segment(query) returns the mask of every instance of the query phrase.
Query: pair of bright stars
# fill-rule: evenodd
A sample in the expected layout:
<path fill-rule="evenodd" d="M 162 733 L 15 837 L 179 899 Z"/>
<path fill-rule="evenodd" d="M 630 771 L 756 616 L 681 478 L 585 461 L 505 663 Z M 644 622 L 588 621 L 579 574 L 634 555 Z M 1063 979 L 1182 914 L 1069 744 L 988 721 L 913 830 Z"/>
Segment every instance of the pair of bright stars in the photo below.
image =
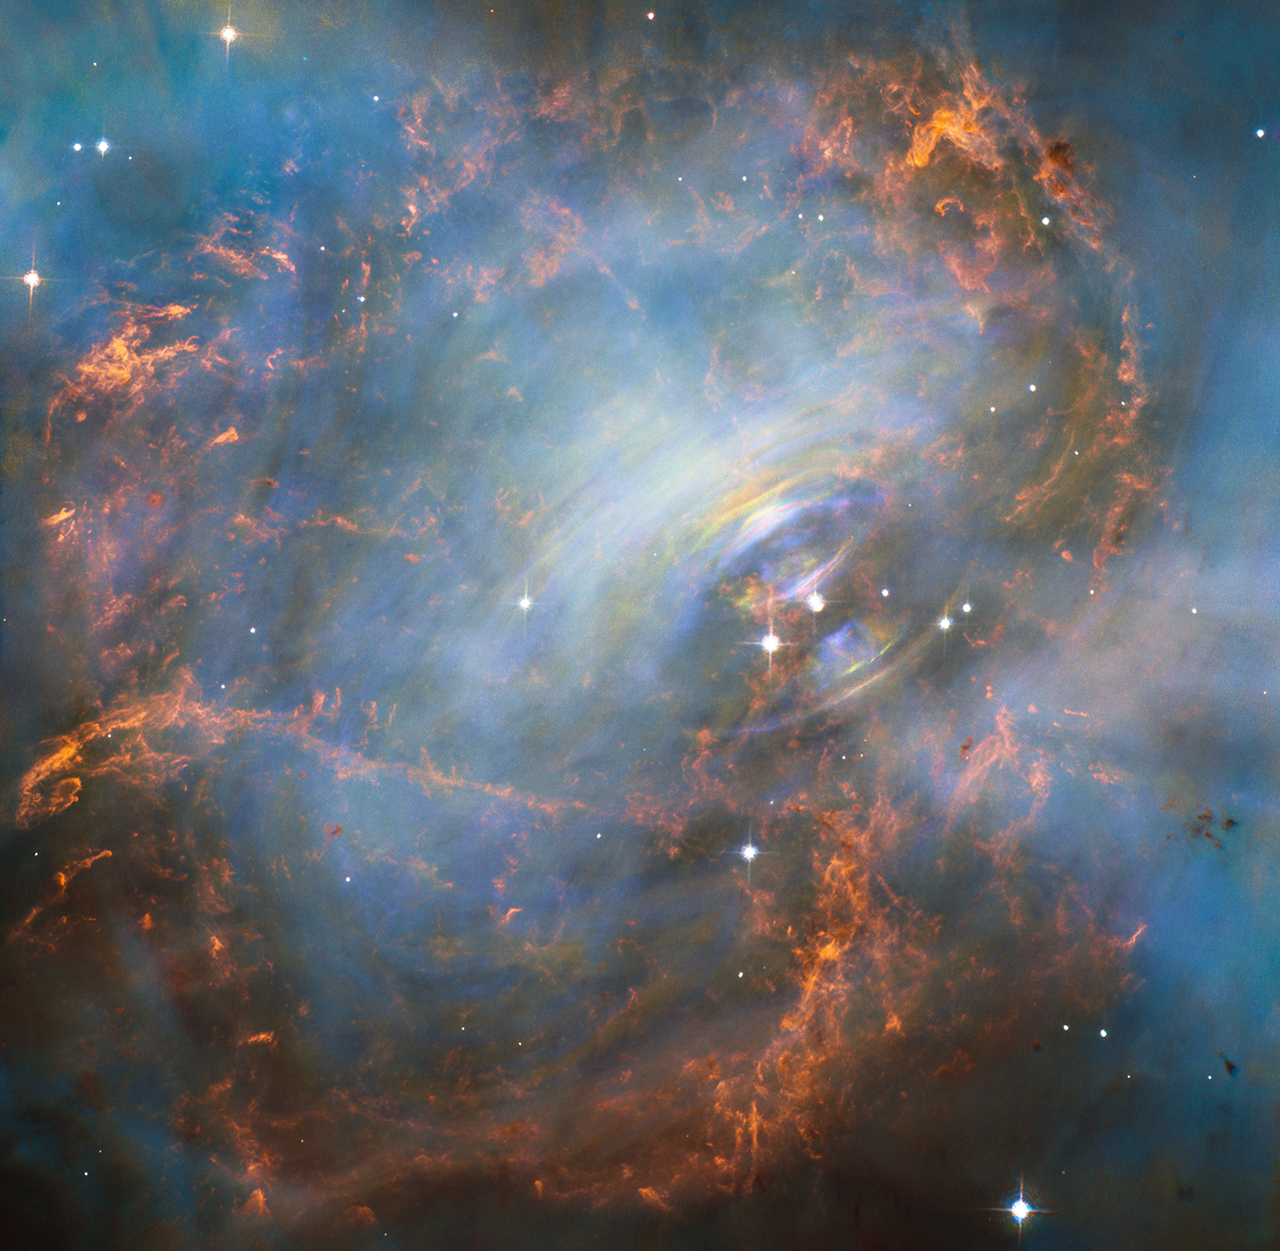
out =
<path fill-rule="evenodd" d="M 769 665 L 771 670 L 773 656 L 784 643 L 774 628 L 771 612 L 767 632 L 759 641 L 759 645 L 769 658 Z M 827 602 L 822 593 L 815 589 L 806 596 L 804 602 L 814 617 L 825 609 Z M 949 617 L 944 617 L 940 624 L 944 631 L 950 628 L 952 623 Z M 880 590 L 882 598 L 888 598 L 891 592 L 885 587 Z M 972 605 L 966 603 L 963 610 L 967 613 Z"/>
<path fill-rule="evenodd" d="M 953 619 L 949 614 L 945 614 L 939 619 L 938 626 L 945 633 L 951 628 L 954 623 Z M 972 603 L 966 600 L 961 607 L 963 613 L 968 616 L 972 609 Z"/>
<path fill-rule="evenodd" d="M 783 644 L 781 637 L 777 634 L 770 614 L 767 632 L 759 641 L 759 645 L 768 657 L 770 670 L 772 669 L 773 656 Z M 805 604 L 814 616 L 823 611 L 827 602 L 821 592 L 814 590 L 805 597 Z M 887 595 L 887 590 L 883 593 Z"/>

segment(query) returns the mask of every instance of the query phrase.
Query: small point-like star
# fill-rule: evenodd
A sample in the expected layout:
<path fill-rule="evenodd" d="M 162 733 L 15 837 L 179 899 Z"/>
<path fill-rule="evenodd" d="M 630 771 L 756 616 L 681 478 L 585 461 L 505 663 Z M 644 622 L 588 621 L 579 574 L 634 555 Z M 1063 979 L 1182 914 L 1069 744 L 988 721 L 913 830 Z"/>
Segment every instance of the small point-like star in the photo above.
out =
<path fill-rule="evenodd" d="M 519 599 L 515 601 L 515 605 L 520 610 L 522 617 L 522 621 L 527 619 L 529 611 L 535 606 L 535 602 L 529 592 L 527 578 L 526 580 L 523 593 Z"/>
<path fill-rule="evenodd" d="M 1053 1209 L 1038 1208 L 1033 1206 L 1027 1201 L 1023 1183 L 1020 1178 L 1017 1198 L 1007 1207 L 992 1210 L 1006 1212 L 1014 1220 L 1018 1227 L 1018 1240 L 1020 1246 L 1023 1223 L 1032 1215 L 1050 1213 Z"/>
<path fill-rule="evenodd" d="M 938 625 L 941 630 L 945 632 L 949 630 L 953 623 L 952 619 L 948 616 L 945 615 L 939 619 Z"/>
<path fill-rule="evenodd" d="M 781 645 L 781 640 L 777 634 L 771 630 L 760 640 L 760 645 L 766 653 L 771 656 Z"/>
<path fill-rule="evenodd" d="M 111 146 L 104 136 L 103 138 L 100 138 L 99 142 L 95 145 L 101 156 L 105 157 Z"/>
<path fill-rule="evenodd" d="M 233 43 L 237 42 L 246 37 L 253 37 L 251 32 L 244 32 L 235 27 L 231 21 L 230 8 L 228 8 L 226 21 L 223 27 L 215 33 L 225 46 L 225 63 L 229 67 L 230 50 Z"/>
<path fill-rule="evenodd" d="M 751 873 L 753 861 L 761 854 L 761 849 L 753 843 L 749 834 L 747 840 L 736 852 L 746 863 L 748 872 L 747 882 L 749 887 L 751 882 Z"/>
<path fill-rule="evenodd" d="M 813 591 L 806 597 L 806 604 L 812 612 L 816 614 L 824 609 L 826 602 L 822 594 L 817 591 Z"/>
<path fill-rule="evenodd" d="M 28 306 L 29 316 L 32 309 L 35 290 L 45 280 L 36 268 L 35 261 L 35 249 L 33 245 L 31 265 L 28 271 L 22 275 L 12 275 L 13 280 L 22 282 L 28 289 Z"/>

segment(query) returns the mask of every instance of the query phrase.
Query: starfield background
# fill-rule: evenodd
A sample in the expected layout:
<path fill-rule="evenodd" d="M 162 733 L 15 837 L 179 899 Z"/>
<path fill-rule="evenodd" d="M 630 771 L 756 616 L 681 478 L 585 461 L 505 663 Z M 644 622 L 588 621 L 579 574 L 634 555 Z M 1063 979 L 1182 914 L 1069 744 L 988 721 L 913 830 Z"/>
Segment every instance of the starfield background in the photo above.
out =
<path fill-rule="evenodd" d="M 8 3 L 0 16 L 0 398 L 3 414 L 3 641 L 0 716 L 0 1240 L 6 1248 L 1013 1248 L 1263 1248 L 1276 1246 L 1280 1092 L 1277 576 L 1280 19 L 1269 4 L 758 4 Z"/>

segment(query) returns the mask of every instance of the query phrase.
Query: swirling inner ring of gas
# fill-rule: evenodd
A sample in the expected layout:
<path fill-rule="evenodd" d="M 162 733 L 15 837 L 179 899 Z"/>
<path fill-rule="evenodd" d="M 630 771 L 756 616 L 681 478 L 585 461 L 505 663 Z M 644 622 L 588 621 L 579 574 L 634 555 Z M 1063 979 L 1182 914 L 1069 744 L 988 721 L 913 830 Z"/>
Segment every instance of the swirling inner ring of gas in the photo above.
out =
<path fill-rule="evenodd" d="M 702 722 L 713 721 L 717 730 L 756 733 L 792 725 L 825 713 L 915 663 L 936 638 L 935 624 L 910 593 L 888 596 L 874 574 L 884 540 L 885 490 L 871 478 L 832 482 L 829 478 L 766 493 L 726 510 L 720 521 L 721 540 L 708 583 L 702 591 L 687 646 L 702 654 L 718 698 L 714 711 L 703 711 Z M 726 639 L 734 659 L 724 658 Z"/>

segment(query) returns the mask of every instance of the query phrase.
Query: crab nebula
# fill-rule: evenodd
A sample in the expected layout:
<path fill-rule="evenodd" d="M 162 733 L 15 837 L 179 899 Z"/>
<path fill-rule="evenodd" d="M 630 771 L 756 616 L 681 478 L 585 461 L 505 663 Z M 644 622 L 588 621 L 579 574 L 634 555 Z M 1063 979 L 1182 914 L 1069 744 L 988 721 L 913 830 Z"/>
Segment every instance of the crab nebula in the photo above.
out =
<path fill-rule="evenodd" d="M 3 910 L 0 917 L 0 1204 L 14 1247 L 530 1246 L 1263 1247 L 1274 1237 L 1275 1008 L 1274 442 L 1263 415 L 1275 381 L 1264 334 L 1275 199 L 1268 77 L 1250 58 L 1276 43 L 1274 20 L 1048 9 L 477 7 L 247 5 L 228 14 L 157 2 L 111 17 L 30 8 L 3 21 L 13 51 L 13 121 L 0 144 L 12 208 L 0 233 L 15 274 L 4 301 Z"/>

